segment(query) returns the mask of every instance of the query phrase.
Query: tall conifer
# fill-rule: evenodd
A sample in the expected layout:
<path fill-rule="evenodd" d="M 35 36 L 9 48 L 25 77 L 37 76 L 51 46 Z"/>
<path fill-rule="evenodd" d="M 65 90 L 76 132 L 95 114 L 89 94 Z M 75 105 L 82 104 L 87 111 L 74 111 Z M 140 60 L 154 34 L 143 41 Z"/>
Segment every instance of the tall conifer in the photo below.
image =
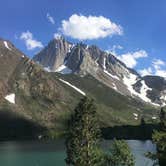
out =
<path fill-rule="evenodd" d="M 98 123 L 98 120 L 96 116 L 96 109 L 93 103 L 93 100 L 90 99 L 86 97 L 82 99 L 81 100 L 75 109 L 70 121 L 69 122 L 69 133 L 67 138 L 66 141 L 67 156 L 66 161 L 67 165 L 72 166 L 99 166 L 103 165 L 104 159 L 102 150 L 100 150 L 99 145 L 100 135 L 100 131 Z"/>

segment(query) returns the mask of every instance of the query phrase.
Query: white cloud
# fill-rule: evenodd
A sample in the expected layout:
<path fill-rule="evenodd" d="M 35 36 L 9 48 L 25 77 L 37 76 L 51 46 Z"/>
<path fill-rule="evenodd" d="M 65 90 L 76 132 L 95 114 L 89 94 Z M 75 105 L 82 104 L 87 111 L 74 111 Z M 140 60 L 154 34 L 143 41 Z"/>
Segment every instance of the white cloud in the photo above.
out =
<path fill-rule="evenodd" d="M 69 36 L 76 39 L 83 40 L 89 39 L 89 40 L 101 38 L 104 38 L 108 36 L 118 35 L 122 35 L 123 34 L 123 30 L 121 26 L 116 24 L 109 19 L 102 16 L 86 16 L 74 14 L 68 19 L 70 20 L 62 20 L 62 24 L 60 30 L 64 35 Z"/>
<path fill-rule="evenodd" d="M 22 32 L 21 36 L 20 37 L 21 40 L 25 40 L 24 41 L 28 50 L 32 50 L 36 48 L 42 48 L 43 46 L 43 44 L 39 41 L 38 41 L 33 38 L 33 34 L 31 32 L 27 31 L 26 32 Z"/>
<path fill-rule="evenodd" d="M 55 24 L 55 21 L 53 17 L 52 17 L 48 12 L 46 16 L 48 20 L 51 24 Z"/>
<path fill-rule="evenodd" d="M 129 52 L 125 54 L 119 55 L 117 56 L 119 60 L 120 60 L 124 63 L 125 63 L 127 67 L 132 68 L 134 68 L 137 64 L 137 60 L 141 58 L 144 58 L 148 56 L 147 52 L 144 50 L 138 50 L 140 51 L 133 52 Z"/>
<path fill-rule="evenodd" d="M 153 66 L 155 71 L 154 74 L 162 77 L 166 77 L 166 69 L 163 69 L 163 66 L 164 68 L 166 64 L 163 60 L 159 59 L 154 59 L 152 63 L 152 67 Z"/>
<path fill-rule="evenodd" d="M 120 45 L 113 45 L 112 49 L 114 50 L 118 49 L 122 49 L 124 48 Z"/>
<path fill-rule="evenodd" d="M 153 71 L 152 73 L 152 69 L 153 68 L 149 67 L 146 69 L 139 70 L 139 72 L 142 76 L 151 75 L 152 75 Z"/>
<path fill-rule="evenodd" d="M 161 65 L 165 65 L 165 62 L 163 60 L 159 59 L 154 59 L 153 62 L 153 64 L 163 66 Z"/>
<path fill-rule="evenodd" d="M 158 69 L 157 71 L 156 69 L 155 75 L 159 76 L 164 77 L 166 78 L 166 70 Z"/>
<path fill-rule="evenodd" d="M 158 59 L 154 59 L 152 62 L 151 67 L 148 67 L 146 70 L 146 68 L 139 71 L 142 76 L 149 75 L 154 75 L 164 77 L 166 77 L 166 62 L 162 61 L 164 60 Z"/>
<path fill-rule="evenodd" d="M 122 50 L 124 48 L 120 45 L 113 45 L 110 49 L 106 50 L 108 53 L 112 53 L 113 55 L 117 55 L 117 50 Z"/>
<path fill-rule="evenodd" d="M 161 68 L 161 67 L 165 65 L 165 62 L 160 59 L 154 59 L 152 63 L 153 67 L 157 70 Z"/>

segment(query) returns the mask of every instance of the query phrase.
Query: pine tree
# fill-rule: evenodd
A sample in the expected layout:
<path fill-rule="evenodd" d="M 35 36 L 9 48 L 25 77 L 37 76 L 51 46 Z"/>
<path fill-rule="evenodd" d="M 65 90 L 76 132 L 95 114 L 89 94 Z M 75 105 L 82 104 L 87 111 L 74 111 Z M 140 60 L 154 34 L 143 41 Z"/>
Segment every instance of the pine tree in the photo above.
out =
<path fill-rule="evenodd" d="M 135 164 L 134 157 L 131 152 L 129 147 L 125 141 L 123 140 L 114 140 L 112 145 L 111 146 L 110 150 L 110 154 L 107 154 L 107 166 L 134 166 Z"/>
<path fill-rule="evenodd" d="M 143 126 L 145 126 L 146 123 L 144 117 L 141 117 L 141 121 L 140 125 Z"/>
<path fill-rule="evenodd" d="M 156 143 L 157 147 L 157 156 L 159 160 L 159 165 L 161 166 L 165 166 L 166 164 L 166 116 L 165 116 L 166 114 L 163 108 L 161 108 L 160 117 L 160 127 L 159 131 L 154 131 L 153 135 L 152 138 L 153 136 L 153 141 Z"/>
<path fill-rule="evenodd" d="M 165 112 L 163 107 L 162 106 L 160 113 L 159 118 L 160 116 L 160 125 L 161 129 L 164 129 L 166 126 L 166 112 Z"/>
<path fill-rule="evenodd" d="M 100 133 L 99 125 L 98 124 L 98 120 L 96 117 L 96 109 L 93 103 L 93 100 L 89 99 L 86 97 L 82 99 L 81 100 L 75 109 L 70 121 L 69 122 L 69 132 L 66 141 L 66 149 L 67 155 L 66 162 L 68 166 L 102 166 L 105 160 L 104 161 L 104 156 L 102 151 L 99 147 Z"/>

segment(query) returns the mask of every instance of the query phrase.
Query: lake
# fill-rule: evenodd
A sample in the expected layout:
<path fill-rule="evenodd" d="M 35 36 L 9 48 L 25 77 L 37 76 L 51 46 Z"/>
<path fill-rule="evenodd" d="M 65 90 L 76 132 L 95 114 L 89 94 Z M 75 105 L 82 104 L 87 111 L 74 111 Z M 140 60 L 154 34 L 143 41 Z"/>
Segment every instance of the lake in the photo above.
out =
<path fill-rule="evenodd" d="M 64 157 L 65 159 L 65 150 L 64 141 L 62 140 L 58 140 L 54 142 L 34 142 L 36 141 L 30 142 L 1 142 L 0 145 L 0 166 L 65 166 Z M 156 151 L 156 146 L 149 140 L 144 141 L 134 140 L 127 140 L 127 142 L 131 149 L 133 154 L 134 154 L 136 161 L 136 166 L 152 166 L 153 162 L 149 159 L 144 156 L 144 152 L 145 153 L 149 151 L 154 152 Z M 102 146 L 105 150 L 106 149 L 110 146 L 111 142 L 111 140 L 105 140 L 102 142 Z"/>

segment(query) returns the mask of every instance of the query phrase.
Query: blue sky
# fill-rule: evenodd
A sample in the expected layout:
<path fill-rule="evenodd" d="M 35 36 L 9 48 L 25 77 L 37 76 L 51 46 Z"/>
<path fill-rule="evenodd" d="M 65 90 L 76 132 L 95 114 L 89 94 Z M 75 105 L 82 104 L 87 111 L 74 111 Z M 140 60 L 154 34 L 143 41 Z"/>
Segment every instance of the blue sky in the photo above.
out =
<path fill-rule="evenodd" d="M 53 37 L 55 33 L 63 34 L 69 41 L 78 42 L 81 40 L 88 44 L 95 44 L 104 50 L 108 50 L 115 53 L 119 59 L 120 59 L 130 67 L 134 68 L 144 74 L 154 74 L 164 76 L 166 77 L 166 30 L 166 0 L 95 0 L 32 0 L 14 0 L 16 1 L 6 0 L 1 2 L 0 9 L 0 18 L 1 22 L 0 27 L 0 37 L 12 41 L 16 46 L 18 48 L 31 57 L 50 41 Z M 96 27 L 93 22 L 96 19 L 98 23 Z M 29 38 L 29 47 L 25 44 Z M 75 26 L 73 25 L 73 21 L 77 21 Z M 91 31 L 96 33 L 92 35 Z M 65 19 L 65 23 L 61 21 Z M 87 28 L 87 33 L 85 30 Z"/>

